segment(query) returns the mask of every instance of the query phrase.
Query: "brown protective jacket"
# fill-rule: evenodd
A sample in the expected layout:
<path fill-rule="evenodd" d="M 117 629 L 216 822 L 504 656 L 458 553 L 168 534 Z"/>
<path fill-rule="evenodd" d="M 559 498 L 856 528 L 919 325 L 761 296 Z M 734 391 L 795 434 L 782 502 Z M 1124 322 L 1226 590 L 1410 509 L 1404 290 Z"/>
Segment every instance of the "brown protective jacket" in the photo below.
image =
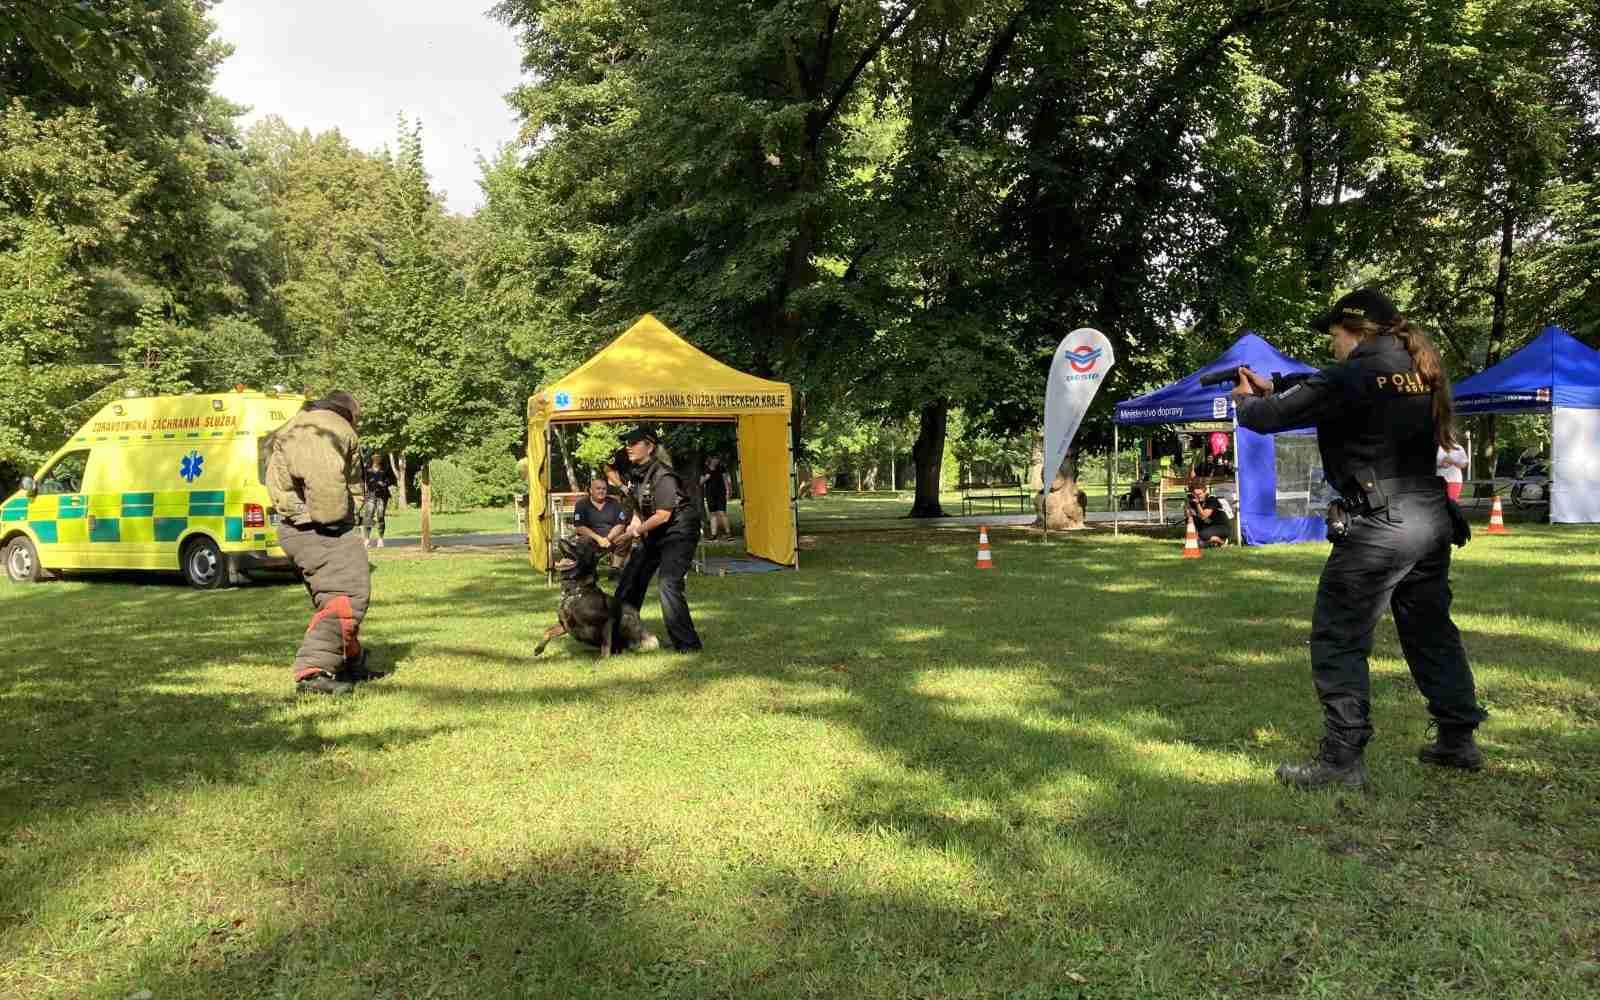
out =
<path fill-rule="evenodd" d="M 332 409 L 306 408 L 271 435 L 265 483 L 277 511 L 287 523 L 335 525 L 352 521 L 363 489 L 358 437 L 350 422 Z"/>

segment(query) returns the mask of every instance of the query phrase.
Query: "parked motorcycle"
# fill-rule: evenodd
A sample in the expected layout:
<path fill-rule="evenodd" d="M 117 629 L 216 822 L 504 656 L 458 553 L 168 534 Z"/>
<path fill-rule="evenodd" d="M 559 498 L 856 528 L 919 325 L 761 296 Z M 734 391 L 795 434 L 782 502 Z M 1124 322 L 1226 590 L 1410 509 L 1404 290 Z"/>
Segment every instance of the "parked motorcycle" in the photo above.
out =
<path fill-rule="evenodd" d="M 1535 463 L 1524 467 L 1511 485 L 1510 498 L 1513 504 L 1519 508 L 1528 508 L 1548 505 L 1550 501 L 1550 470 L 1547 464 Z"/>

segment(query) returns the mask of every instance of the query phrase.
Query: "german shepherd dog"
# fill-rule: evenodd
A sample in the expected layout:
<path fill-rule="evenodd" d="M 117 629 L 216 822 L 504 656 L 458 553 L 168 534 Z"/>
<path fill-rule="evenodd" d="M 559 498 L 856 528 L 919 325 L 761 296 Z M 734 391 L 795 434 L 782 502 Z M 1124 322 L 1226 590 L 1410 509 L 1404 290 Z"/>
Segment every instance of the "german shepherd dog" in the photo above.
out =
<path fill-rule="evenodd" d="M 569 535 L 557 543 L 558 558 L 553 566 L 561 575 L 562 596 L 558 608 L 558 622 L 546 630 L 541 642 L 534 651 L 535 656 L 540 655 L 552 639 L 569 634 L 584 644 L 599 648 L 601 659 L 612 654 L 612 615 L 618 599 L 599 588 L 597 574 L 600 548 L 588 540 Z M 624 605 L 620 614 L 623 650 L 656 650 L 660 644 L 655 636 L 644 629 L 637 610 Z"/>

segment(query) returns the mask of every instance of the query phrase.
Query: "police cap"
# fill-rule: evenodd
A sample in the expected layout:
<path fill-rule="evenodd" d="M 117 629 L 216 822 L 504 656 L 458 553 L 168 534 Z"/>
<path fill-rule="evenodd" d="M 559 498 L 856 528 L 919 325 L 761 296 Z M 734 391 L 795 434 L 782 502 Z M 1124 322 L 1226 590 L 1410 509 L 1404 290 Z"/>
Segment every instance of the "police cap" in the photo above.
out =
<path fill-rule="evenodd" d="M 1376 288 L 1368 287 L 1355 290 L 1340 298 L 1328 312 L 1315 318 L 1312 323 L 1313 328 L 1326 334 L 1333 325 L 1349 321 L 1369 321 L 1381 327 L 1388 326 L 1400 317 L 1399 310 L 1391 300 Z"/>
<path fill-rule="evenodd" d="M 659 444 L 659 438 L 654 430 L 644 425 L 640 425 L 629 430 L 621 435 L 621 440 L 624 445 L 631 445 L 640 441 L 647 441 L 652 444 Z"/>

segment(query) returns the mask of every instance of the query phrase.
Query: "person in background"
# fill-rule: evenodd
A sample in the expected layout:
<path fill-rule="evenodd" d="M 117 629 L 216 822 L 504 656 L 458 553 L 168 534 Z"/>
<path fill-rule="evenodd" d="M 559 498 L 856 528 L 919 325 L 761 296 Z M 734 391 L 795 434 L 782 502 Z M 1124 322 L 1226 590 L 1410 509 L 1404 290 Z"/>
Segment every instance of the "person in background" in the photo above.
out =
<path fill-rule="evenodd" d="M 1190 488 L 1190 495 L 1186 503 L 1188 516 L 1193 518 L 1200 543 L 1214 547 L 1227 546 L 1232 530 L 1232 512 L 1227 500 L 1210 496 L 1207 484 L 1203 482 L 1194 482 Z"/>
<path fill-rule="evenodd" d="M 630 520 L 637 511 L 635 487 L 632 476 L 632 467 L 628 457 L 628 449 L 623 447 L 616 450 L 604 466 L 603 473 L 608 485 L 607 492 L 609 496 L 619 502 Z"/>
<path fill-rule="evenodd" d="M 396 480 L 392 473 L 385 466 L 381 454 L 374 453 L 364 474 L 365 495 L 360 518 L 366 547 L 384 547 L 384 537 L 386 530 L 386 512 Z"/>
<path fill-rule="evenodd" d="M 707 535 L 710 540 L 732 536 L 727 512 L 727 508 L 731 487 L 730 479 L 719 456 L 711 456 L 706 459 L 706 471 L 701 478 L 702 491 L 709 514 Z"/>
<path fill-rule="evenodd" d="M 575 530 L 579 537 L 587 539 L 609 554 L 613 573 L 622 566 L 628 549 L 625 541 L 628 519 L 620 502 L 608 495 L 607 479 L 596 477 L 590 481 L 587 495 L 579 499 L 575 505 L 572 518 Z"/>
<path fill-rule="evenodd" d="M 1129 491 L 1120 497 L 1121 509 L 1126 510 L 1146 510 L 1153 501 L 1157 487 L 1147 466 L 1140 474 L 1140 478 L 1131 484 Z"/>
<path fill-rule="evenodd" d="M 1437 466 L 1439 474 L 1444 480 L 1447 495 L 1452 500 L 1459 500 L 1463 487 L 1466 469 L 1468 465 L 1468 455 L 1458 442 L 1448 448 L 1440 446 L 1437 450 Z"/>
<path fill-rule="evenodd" d="M 337 390 L 311 403 L 270 436 L 266 485 L 280 519 L 278 542 L 294 564 L 311 597 L 314 611 L 292 666 L 297 693 L 349 694 L 358 682 L 379 678 L 384 674 L 367 669 L 368 654 L 358 636 L 370 600 L 370 563 L 355 527 L 356 507 L 353 497 L 363 483 L 356 426 L 360 408 L 351 393 Z"/>

